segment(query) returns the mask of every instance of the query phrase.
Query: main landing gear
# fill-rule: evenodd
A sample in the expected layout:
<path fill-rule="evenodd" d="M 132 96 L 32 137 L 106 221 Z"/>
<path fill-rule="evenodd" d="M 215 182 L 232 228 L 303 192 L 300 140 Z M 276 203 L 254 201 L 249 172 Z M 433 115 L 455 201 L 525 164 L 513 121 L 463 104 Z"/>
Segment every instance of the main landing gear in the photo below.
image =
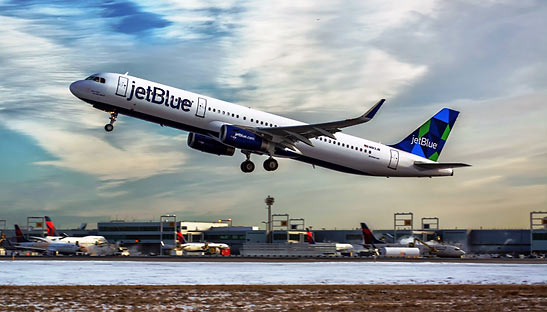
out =
<path fill-rule="evenodd" d="M 254 171 L 255 167 L 254 163 L 248 159 L 241 164 L 241 170 L 245 173 L 249 173 L 253 171 Z"/>
<path fill-rule="evenodd" d="M 246 152 L 243 153 L 245 154 L 247 159 L 241 164 L 241 170 L 245 173 L 250 173 L 250 172 L 254 171 L 255 167 L 254 163 L 250 160 L 250 153 Z M 277 169 L 278 167 L 278 162 L 273 158 L 271 157 L 264 161 L 263 166 L 266 171 L 273 171 Z"/>
<path fill-rule="evenodd" d="M 114 124 L 118 115 L 118 113 L 116 112 L 111 112 L 110 115 L 110 123 L 105 125 L 104 129 L 108 132 L 111 132 L 114 128 L 113 124 Z"/>
<path fill-rule="evenodd" d="M 243 155 L 244 153 L 246 157 L 246 159 L 241 165 L 241 170 L 245 173 L 249 173 L 253 171 L 254 171 L 255 167 L 254 163 L 251 161 L 250 160 L 250 152 L 246 151 L 242 151 Z"/>
<path fill-rule="evenodd" d="M 264 161 L 263 166 L 266 171 L 275 171 L 278 167 L 278 162 L 273 158 L 271 157 Z"/>

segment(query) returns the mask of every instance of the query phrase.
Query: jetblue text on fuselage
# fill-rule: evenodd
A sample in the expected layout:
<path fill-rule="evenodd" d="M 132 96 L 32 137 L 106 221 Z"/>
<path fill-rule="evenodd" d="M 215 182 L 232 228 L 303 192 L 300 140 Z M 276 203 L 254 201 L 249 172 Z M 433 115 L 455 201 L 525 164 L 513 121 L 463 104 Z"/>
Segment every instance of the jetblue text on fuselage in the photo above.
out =
<path fill-rule="evenodd" d="M 430 142 L 428 138 L 425 137 L 417 138 L 413 136 L 411 142 L 411 144 L 418 144 L 422 146 L 427 147 L 434 149 L 437 149 L 437 143 L 431 142 Z"/>
<path fill-rule="evenodd" d="M 193 102 L 188 99 L 183 99 L 180 97 L 176 97 L 173 95 L 170 96 L 170 90 L 163 90 L 162 88 L 156 87 L 147 86 L 147 88 L 141 87 L 140 86 L 136 87 L 134 80 L 133 82 L 130 93 L 126 101 L 131 101 L 134 97 L 137 99 L 143 100 L 168 107 L 175 109 L 180 109 L 186 112 L 189 112 Z"/>

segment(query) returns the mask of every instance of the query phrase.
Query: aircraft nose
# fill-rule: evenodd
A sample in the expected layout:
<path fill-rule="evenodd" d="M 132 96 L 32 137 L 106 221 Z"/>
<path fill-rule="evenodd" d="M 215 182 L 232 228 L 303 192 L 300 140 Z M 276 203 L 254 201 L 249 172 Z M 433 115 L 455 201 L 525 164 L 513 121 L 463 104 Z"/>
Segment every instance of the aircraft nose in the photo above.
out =
<path fill-rule="evenodd" d="M 71 93 L 75 96 L 78 97 L 80 92 L 81 86 L 81 81 L 76 81 L 72 83 L 69 88 Z"/>

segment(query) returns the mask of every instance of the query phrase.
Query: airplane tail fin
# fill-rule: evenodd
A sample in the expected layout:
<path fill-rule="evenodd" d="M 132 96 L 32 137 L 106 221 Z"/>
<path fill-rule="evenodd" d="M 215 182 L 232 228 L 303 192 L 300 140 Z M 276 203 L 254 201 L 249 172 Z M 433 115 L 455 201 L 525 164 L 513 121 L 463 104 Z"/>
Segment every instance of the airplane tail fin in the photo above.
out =
<path fill-rule="evenodd" d="M 310 228 L 306 228 L 306 239 L 309 244 L 314 244 L 316 243 L 310 230 L 308 229 Z"/>
<path fill-rule="evenodd" d="M 371 231 L 368 227 L 365 222 L 361 222 L 362 233 L 365 246 L 366 245 L 382 244 L 383 242 L 375 238 Z"/>
<path fill-rule="evenodd" d="M 180 245 L 181 244 L 185 244 L 186 242 L 184 238 L 184 237 L 180 231 L 177 231 L 176 236 L 177 234 L 177 239 Z"/>
<path fill-rule="evenodd" d="M 398 149 L 426 158 L 433 161 L 437 161 L 449 135 L 460 112 L 448 108 L 444 108 L 404 139 L 400 142 L 390 146 Z"/>
<path fill-rule="evenodd" d="M 50 236 L 55 236 L 55 232 L 56 230 L 54 225 L 53 222 L 49 216 L 45 216 L 46 223 L 47 229 L 47 235 Z"/>
<path fill-rule="evenodd" d="M 14 228 L 15 228 L 16 240 L 17 243 L 26 242 L 28 241 L 24 236 L 22 231 L 18 225 L 16 224 L 15 223 Z"/>

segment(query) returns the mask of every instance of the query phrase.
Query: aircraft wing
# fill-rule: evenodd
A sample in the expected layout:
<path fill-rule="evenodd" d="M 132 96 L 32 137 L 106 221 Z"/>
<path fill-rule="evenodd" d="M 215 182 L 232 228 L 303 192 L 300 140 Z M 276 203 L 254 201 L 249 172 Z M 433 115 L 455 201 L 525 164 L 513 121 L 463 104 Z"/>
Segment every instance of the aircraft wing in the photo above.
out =
<path fill-rule="evenodd" d="M 263 127 L 253 128 L 243 127 L 256 133 L 264 138 L 288 148 L 295 150 L 294 144 L 299 141 L 313 147 L 313 143 L 309 139 L 322 136 L 326 136 L 332 139 L 336 140 L 336 138 L 333 134 L 340 131 L 343 128 L 352 126 L 367 122 L 372 119 L 385 101 L 385 99 L 382 99 L 362 115 L 356 118 L 352 118 L 343 120 L 323 123 L 309 124 L 292 126 L 278 127 Z"/>

